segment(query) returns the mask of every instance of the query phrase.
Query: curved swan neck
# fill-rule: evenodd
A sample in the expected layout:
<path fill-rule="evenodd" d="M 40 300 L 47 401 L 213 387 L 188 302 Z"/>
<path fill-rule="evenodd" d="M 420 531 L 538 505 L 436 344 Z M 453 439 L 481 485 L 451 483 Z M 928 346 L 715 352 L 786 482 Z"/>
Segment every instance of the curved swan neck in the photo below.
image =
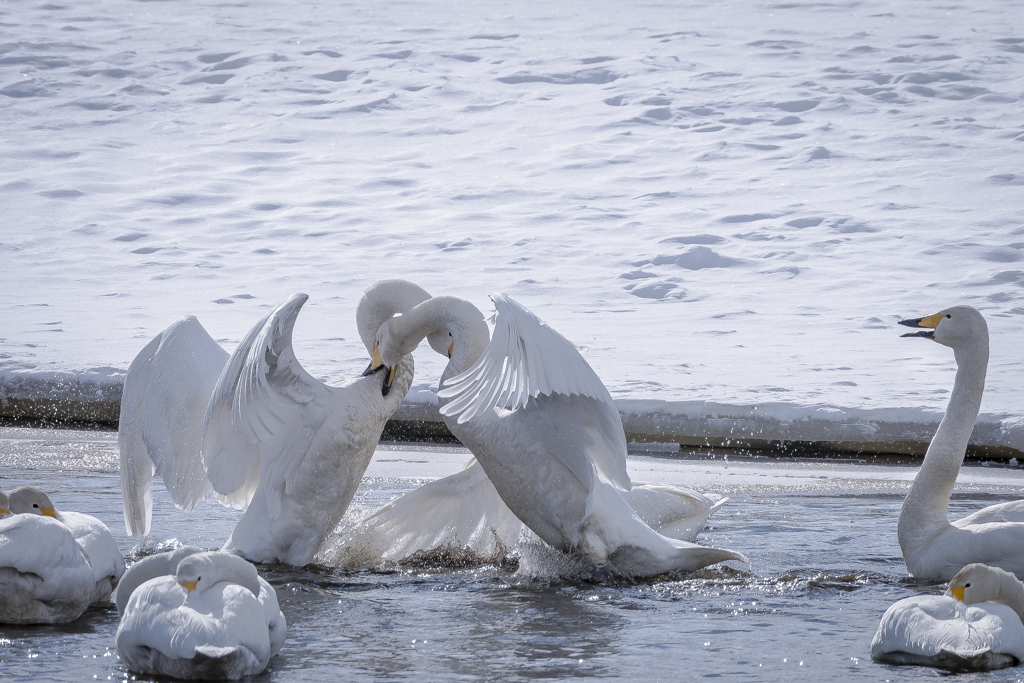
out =
<path fill-rule="evenodd" d="M 481 312 L 470 302 L 454 296 L 438 296 L 425 301 L 390 323 L 392 337 L 402 340 L 403 345 L 415 345 L 431 334 L 451 335 L 453 345 L 451 358 L 442 376 L 442 380 L 467 369 L 478 360 L 489 342 L 489 332 Z"/>
<path fill-rule="evenodd" d="M 1001 575 L 1000 588 L 999 596 L 997 601 L 1012 608 L 1024 623 L 1024 583 L 1018 580 L 1011 574 L 1007 573 L 1005 576 Z"/>
<path fill-rule="evenodd" d="M 989 351 L 987 335 L 954 348 L 958 369 L 946 411 L 930 443 L 921 467 L 904 502 L 898 526 L 898 537 L 905 554 L 909 548 L 925 543 L 949 526 L 947 515 L 948 502 L 962 463 L 979 412 L 984 389 Z"/>
<path fill-rule="evenodd" d="M 381 326 L 397 314 L 407 312 L 422 302 L 427 300 L 431 297 L 425 290 L 410 282 L 397 279 L 379 281 L 368 288 L 359 302 L 356 313 L 356 322 L 360 337 L 368 352 L 372 354 L 376 341 L 377 332 Z"/>

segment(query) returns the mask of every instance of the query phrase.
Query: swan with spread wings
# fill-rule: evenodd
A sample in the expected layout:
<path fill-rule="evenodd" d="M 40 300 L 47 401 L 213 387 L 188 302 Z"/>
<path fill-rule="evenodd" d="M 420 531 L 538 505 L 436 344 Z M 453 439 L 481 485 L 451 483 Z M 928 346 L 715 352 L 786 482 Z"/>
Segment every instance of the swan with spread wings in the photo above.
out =
<path fill-rule="evenodd" d="M 309 563 L 327 534 L 337 525 L 348 506 L 373 453 L 387 419 L 396 411 L 413 380 L 412 356 L 397 358 L 386 373 L 360 376 L 333 387 L 314 379 L 301 367 L 292 349 L 292 331 L 298 313 L 308 296 L 297 293 L 271 311 L 253 327 L 230 357 L 206 332 L 194 316 L 180 319 L 150 342 L 131 364 L 125 383 L 120 418 L 119 441 L 125 522 L 128 532 L 137 539 L 149 533 L 152 507 L 151 485 L 154 472 L 162 478 L 177 507 L 189 510 L 202 499 L 216 495 L 223 504 L 247 508 L 224 547 L 256 562 Z M 356 318 L 361 338 L 369 351 L 374 349 L 376 331 L 385 321 L 430 297 L 414 283 L 387 279 L 370 287 L 359 302 Z"/>
<path fill-rule="evenodd" d="M 439 394 L 440 411 L 452 433 L 471 450 L 502 501 L 536 535 L 559 550 L 580 553 L 598 566 L 623 575 L 649 576 L 675 570 L 691 570 L 727 560 L 746 559 L 734 551 L 705 547 L 659 534 L 643 521 L 626 500 L 632 486 L 626 471 L 626 443 L 618 411 L 600 379 L 570 342 L 505 294 L 492 296 L 497 311 L 492 337 L 480 311 L 467 300 L 448 296 L 435 297 L 388 321 L 379 329 L 373 363 L 391 369 L 425 337 L 434 349 L 450 358 L 442 375 Z"/>

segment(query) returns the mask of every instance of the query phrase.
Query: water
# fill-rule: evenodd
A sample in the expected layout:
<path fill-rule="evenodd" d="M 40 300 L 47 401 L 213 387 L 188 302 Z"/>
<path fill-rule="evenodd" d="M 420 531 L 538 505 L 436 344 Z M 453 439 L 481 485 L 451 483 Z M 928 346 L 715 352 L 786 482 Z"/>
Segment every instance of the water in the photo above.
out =
<path fill-rule="evenodd" d="M 691 459 L 662 450 L 632 453 L 628 466 L 634 482 L 688 485 L 731 497 L 699 541 L 741 550 L 752 562 L 648 581 L 609 584 L 561 578 L 556 553 L 528 550 L 518 565 L 454 566 L 432 563 L 379 570 L 344 570 L 322 567 L 262 566 L 261 571 L 276 588 L 289 625 L 287 643 L 259 681 L 567 679 L 674 680 L 724 677 L 731 680 L 850 681 L 916 681 L 936 678 L 933 669 L 880 666 L 869 660 L 869 643 L 883 611 L 897 599 L 942 588 L 908 581 L 896 541 L 896 521 L 914 466 L 841 460 Z M 54 431 L 2 428 L 0 434 L 1 487 L 32 483 L 49 491 L 58 506 L 95 513 L 108 524 L 124 551 L 136 559 L 141 549 L 124 535 L 113 432 Z M 58 627 L 0 628 L 0 660 L 6 677 L 48 681 L 120 680 L 126 677 L 112 646 L 118 618 L 112 607 L 92 609 L 74 624 Z M 428 479 L 458 470 L 468 456 L 461 448 L 380 447 L 350 511 L 354 519 Z M 191 514 L 174 510 L 164 490 L 154 495 L 154 535 L 146 549 L 175 540 L 215 549 L 226 537 L 239 513 L 205 502 Z M 1015 468 L 974 466 L 963 469 L 950 509 L 956 518 L 985 505 L 1018 498 L 1024 493 L 1024 472 Z M 1015 681 L 1024 679 L 1020 668 L 988 674 L 960 676 L 957 681 Z"/>

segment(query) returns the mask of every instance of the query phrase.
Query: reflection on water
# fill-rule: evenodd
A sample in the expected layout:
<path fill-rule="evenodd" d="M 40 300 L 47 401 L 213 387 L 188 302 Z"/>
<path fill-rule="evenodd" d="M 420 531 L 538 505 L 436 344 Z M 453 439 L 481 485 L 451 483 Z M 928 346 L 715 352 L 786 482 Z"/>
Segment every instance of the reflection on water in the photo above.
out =
<path fill-rule="evenodd" d="M 750 566 L 735 564 L 650 580 L 610 583 L 578 578 L 577 568 L 549 550 L 526 549 L 523 561 L 481 566 L 447 565 L 443 555 L 405 566 L 374 570 L 266 565 L 260 569 L 276 588 L 290 627 L 285 648 L 256 681 L 417 680 L 506 680 L 590 678 L 677 680 L 719 677 L 748 681 L 897 680 L 934 679 L 931 669 L 880 666 L 870 661 L 867 648 L 881 615 L 889 604 L 911 594 L 940 592 L 942 588 L 907 580 L 894 533 L 911 468 L 839 462 L 703 462 L 631 457 L 630 474 L 646 483 L 691 484 L 731 498 L 701 537 L 700 542 L 739 549 L 750 557 Z M 44 461 L 21 461 L 34 469 L 5 468 L 0 488 L 27 482 L 50 491 L 58 506 L 92 512 L 103 518 L 132 559 L 179 542 L 215 548 L 226 538 L 239 513 L 207 502 L 188 514 L 175 509 L 162 489 L 154 497 L 154 538 L 139 546 L 124 535 L 118 472 L 111 470 L 86 472 L 50 469 Z M 81 620 L 66 626 L 0 628 L 0 662 L 9 677 L 63 681 L 123 679 L 125 674 L 112 647 L 118 619 L 113 606 L 91 609 Z M 950 507 L 957 517 L 984 505 L 1019 497 L 1024 478 L 1016 469 L 967 468 Z M 413 486 L 425 473 L 396 470 L 405 454 L 391 450 L 389 462 L 373 465 L 353 504 L 354 517 L 372 511 Z M 990 674 L 958 677 L 957 681 L 1011 681 L 1022 677 L 1020 668 Z M 443 454 L 410 453 L 404 462 L 435 469 Z M 451 467 L 461 467 L 463 453 L 449 457 Z M 85 450 L 108 448 L 101 441 Z"/>

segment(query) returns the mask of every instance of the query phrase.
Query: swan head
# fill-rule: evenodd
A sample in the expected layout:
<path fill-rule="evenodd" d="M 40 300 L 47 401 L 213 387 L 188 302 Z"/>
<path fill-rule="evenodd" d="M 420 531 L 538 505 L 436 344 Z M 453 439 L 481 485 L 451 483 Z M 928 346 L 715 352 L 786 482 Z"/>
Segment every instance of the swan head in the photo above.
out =
<path fill-rule="evenodd" d="M 1013 574 L 999 568 L 979 563 L 973 563 L 964 567 L 950 580 L 947 594 L 966 604 L 972 604 L 982 602 L 1002 602 L 1001 598 L 1004 594 L 1004 588 L 1020 583 Z"/>
<path fill-rule="evenodd" d="M 380 362 L 387 367 L 392 367 L 401 357 L 414 351 L 422 339 L 426 338 L 432 349 L 450 359 L 462 350 L 474 352 L 473 363 L 489 341 L 489 332 L 481 312 L 470 301 L 452 296 L 437 296 L 421 303 L 406 313 L 385 322 L 377 332 L 376 347 L 380 354 Z"/>
<path fill-rule="evenodd" d="M 959 305 L 944 309 L 932 315 L 916 319 L 901 320 L 898 324 L 916 328 L 925 328 L 921 331 L 903 334 L 902 337 L 921 337 L 933 340 L 948 347 L 957 348 L 969 345 L 983 340 L 987 346 L 988 334 L 987 324 L 981 313 L 971 306 Z"/>
<path fill-rule="evenodd" d="M 363 343 L 371 354 L 371 362 L 362 376 L 369 376 L 383 369 L 386 372 L 382 387 L 382 395 L 387 396 L 397 374 L 398 362 L 387 365 L 383 363 L 379 346 L 378 331 L 382 325 L 397 315 L 404 314 L 420 303 L 431 297 L 427 292 L 413 283 L 398 278 L 376 282 L 365 292 L 358 305 L 356 314 L 358 330 Z"/>
<path fill-rule="evenodd" d="M 183 559 L 178 563 L 175 575 L 176 581 L 190 593 L 194 591 L 203 592 L 217 583 L 224 581 L 238 584 L 248 589 L 258 598 L 260 591 L 260 583 L 256 567 L 244 559 L 232 553 L 220 551 L 194 553 Z"/>
<path fill-rule="evenodd" d="M 9 495 L 9 510 L 15 514 L 31 514 L 42 515 L 57 518 L 57 512 L 53 504 L 44 492 L 36 488 L 28 486 L 24 486 L 14 489 Z"/>

